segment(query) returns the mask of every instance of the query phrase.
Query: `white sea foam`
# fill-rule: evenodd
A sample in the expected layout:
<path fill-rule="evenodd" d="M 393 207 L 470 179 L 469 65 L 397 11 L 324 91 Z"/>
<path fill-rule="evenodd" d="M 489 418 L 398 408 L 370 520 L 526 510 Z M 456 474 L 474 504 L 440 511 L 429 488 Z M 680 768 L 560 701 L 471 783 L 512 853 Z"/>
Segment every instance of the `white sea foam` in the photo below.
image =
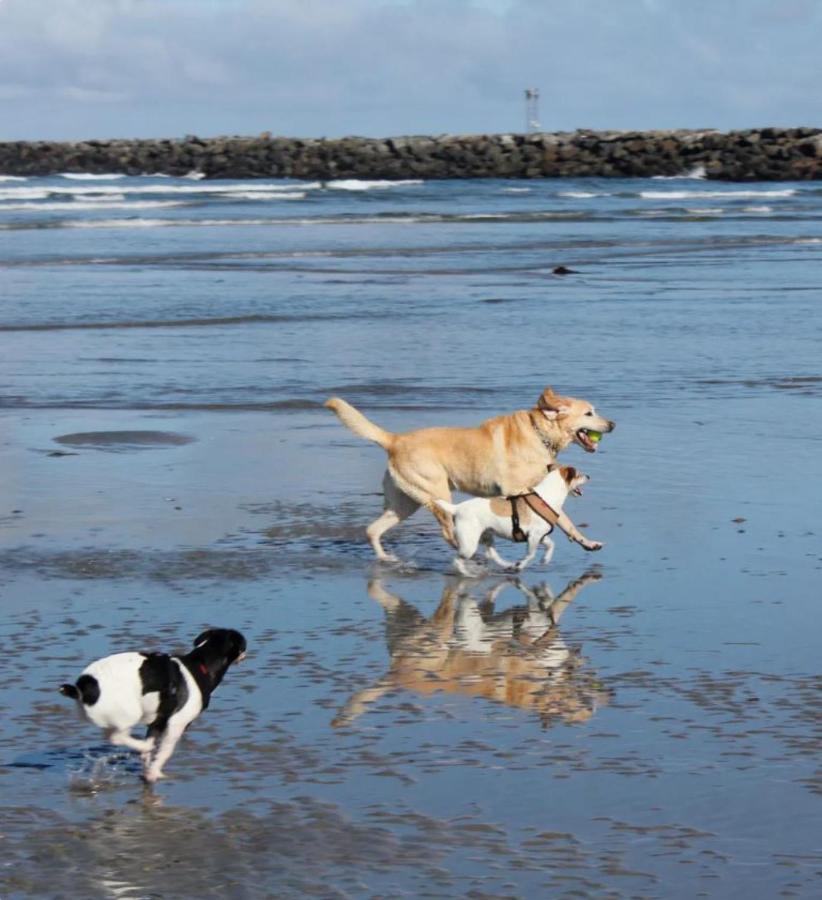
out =
<path fill-rule="evenodd" d="M 657 191 L 641 191 L 639 195 L 642 199 L 659 200 L 726 199 L 778 199 L 792 197 L 797 193 L 797 189 L 783 189 L 779 190 L 721 190 L 711 191 L 707 190 Z"/>
<path fill-rule="evenodd" d="M 687 172 L 672 176 L 664 176 L 662 175 L 652 176 L 652 180 L 682 180 L 686 179 L 697 180 L 705 180 L 706 176 L 706 168 L 702 165 L 698 165 Z"/>
<path fill-rule="evenodd" d="M 532 191 L 532 188 L 528 187 L 511 187 L 507 188 L 503 188 L 501 192 L 504 193 L 528 193 Z"/>
<path fill-rule="evenodd" d="M 582 191 L 565 191 L 563 192 L 559 192 L 558 196 L 573 199 L 590 199 L 599 197 L 610 196 L 606 193 Z"/>
<path fill-rule="evenodd" d="M 743 212 L 762 214 L 767 214 L 773 212 L 773 207 L 767 206 L 747 206 L 743 208 Z"/>
<path fill-rule="evenodd" d="M 28 178 L 18 176 L 4 175 L 0 175 L 0 182 L 21 181 L 26 181 Z"/>
<path fill-rule="evenodd" d="M 97 229 L 112 228 L 183 227 L 249 227 L 272 226 L 351 225 L 368 224 L 411 224 L 437 221 L 436 217 L 407 217 L 369 216 L 352 218 L 319 217 L 315 218 L 266 218 L 230 219 L 219 218 L 201 219 L 180 218 L 158 219 L 136 217 L 112 219 L 67 219 L 54 223 L 52 227 Z M 59 206 L 69 212 L 76 208 L 73 204 Z M 15 227 L 0 224 L 0 228 Z"/>
<path fill-rule="evenodd" d="M 184 177 L 193 180 L 200 180 L 206 178 L 205 173 L 197 170 L 190 170 Z"/>
<path fill-rule="evenodd" d="M 386 189 L 398 186 L 403 186 L 423 184 L 423 180 L 372 180 L 348 179 L 340 179 L 327 182 L 325 186 L 330 189 L 353 191 L 365 191 L 373 189 Z"/>
<path fill-rule="evenodd" d="M 219 184 L 213 183 L 193 185 L 163 184 L 133 185 L 129 184 L 84 186 L 78 185 L 71 186 L 47 185 L 36 187 L 8 187 L 0 188 L 0 199 L 30 199 L 31 191 L 36 191 L 39 196 L 53 195 L 58 196 L 121 195 L 186 194 L 184 195 L 233 194 L 243 193 L 249 194 L 289 192 L 304 191 L 321 187 L 319 182 L 301 184 L 297 185 L 267 182 L 238 182 L 234 184 Z"/>
<path fill-rule="evenodd" d="M 127 219 L 70 220 L 66 220 L 60 223 L 60 227 L 92 229 L 123 228 L 147 228 L 168 225 L 199 224 L 196 220 L 171 220 L 140 218 L 135 217 Z"/>
<path fill-rule="evenodd" d="M 724 214 L 726 210 L 722 208 L 712 207 L 705 208 L 687 208 L 687 213 L 694 215 L 711 216 L 709 215 L 719 216 Z"/>
<path fill-rule="evenodd" d="M 80 201 L 66 202 L 24 202 L 0 203 L 0 213 L 8 211 L 41 211 L 50 212 L 59 211 L 71 213 L 81 210 L 117 209 L 126 210 L 138 210 L 176 207 L 190 205 L 182 201 L 128 201 L 120 202 L 107 197 Z"/>
<path fill-rule="evenodd" d="M 241 192 L 232 192 L 224 194 L 227 200 L 233 199 L 252 200 L 299 200 L 304 199 L 307 195 L 305 191 L 290 192 L 290 191 L 267 192 L 263 191 L 254 192 L 250 191 L 245 191 Z"/>
<path fill-rule="evenodd" d="M 50 195 L 48 189 L 28 188 L 7 188 L 5 189 L 0 189 L 0 202 L 10 200 L 15 201 L 45 199 Z"/>
<path fill-rule="evenodd" d="M 126 177 L 122 174 L 117 173 L 105 174 L 79 173 L 60 173 L 59 177 L 74 180 L 86 181 L 107 180 L 115 180 Z"/>
<path fill-rule="evenodd" d="M 125 194 L 119 193 L 110 193 L 112 194 L 94 195 L 85 195 L 82 201 L 93 204 L 104 204 L 126 200 Z M 77 201 L 71 201 L 73 205 Z"/>

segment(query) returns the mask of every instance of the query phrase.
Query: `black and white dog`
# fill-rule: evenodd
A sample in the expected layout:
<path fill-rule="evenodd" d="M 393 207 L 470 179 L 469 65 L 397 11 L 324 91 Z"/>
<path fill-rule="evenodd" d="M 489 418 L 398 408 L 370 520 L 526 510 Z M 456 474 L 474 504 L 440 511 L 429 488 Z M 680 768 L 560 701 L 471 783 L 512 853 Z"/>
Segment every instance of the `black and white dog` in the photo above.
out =
<path fill-rule="evenodd" d="M 88 665 L 75 683 L 62 685 L 59 692 L 77 701 L 81 714 L 104 731 L 111 744 L 128 747 L 140 752 L 143 765 L 143 778 L 150 784 L 163 777 L 162 769 L 171 756 L 178 741 L 189 724 L 208 706 L 210 697 L 232 663 L 240 661 L 245 656 L 246 640 L 238 631 L 230 629 L 209 629 L 198 636 L 190 653 L 177 657 L 161 653 L 126 652 L 104 657 Z M 146 738 L 141 740 L 131 736 L 131 729 L 140 723 L 148 726 Z"/>

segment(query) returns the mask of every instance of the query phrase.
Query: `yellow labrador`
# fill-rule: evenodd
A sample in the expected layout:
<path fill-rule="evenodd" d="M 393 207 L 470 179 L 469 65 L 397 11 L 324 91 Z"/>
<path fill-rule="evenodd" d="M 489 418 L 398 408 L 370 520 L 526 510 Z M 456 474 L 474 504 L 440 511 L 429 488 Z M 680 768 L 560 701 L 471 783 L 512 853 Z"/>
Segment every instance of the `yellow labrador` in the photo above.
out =
<path fill-rule="evenodd" d="M 372 547 L 380 559 L 391 559 L 380 543 L 383 534 L 424 506 L 436 517 L 448 542 L 455 546 L 452 516 L 435 501 L 450 503 L 452 489 L 479 496 L 510 496 L 531 491 L 542 479 L 559 452 L 573 442 L 589 452 L 595 452 L 597 445 L 588 432 L 612 432 L 616 423 L 600 416 L 588 401 L 558 395 L 548 386 L 530 410 L 521 410 L 487 420 L 476 427 L 436 427 L 395 434 L 381 428 L 344 400 L 332 396 L 324 405 L 333 410 L 344 424 L 355 433 L 380 445 L 388 452 L 388 470 L 384 478 L 384 513 L 368 526 L 367 533 Z"/>

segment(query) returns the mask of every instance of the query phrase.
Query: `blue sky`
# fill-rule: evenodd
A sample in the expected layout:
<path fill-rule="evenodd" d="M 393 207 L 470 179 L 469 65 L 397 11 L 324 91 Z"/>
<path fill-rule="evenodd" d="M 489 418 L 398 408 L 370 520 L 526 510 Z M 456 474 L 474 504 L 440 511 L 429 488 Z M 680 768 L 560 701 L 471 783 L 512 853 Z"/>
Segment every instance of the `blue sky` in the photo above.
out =
<path fill-rule="evenodd" d="M 273 133 L 298 136 L 380 135 L 521 131 L 524 126 L 523 88 L 540 88 L 540 117 L 543 129 L 712 127 L 724 129 L 771 125 L 822 125 L 821 78 L 822 0 L 0 0 L 0 139 L 40 139 Z"/>

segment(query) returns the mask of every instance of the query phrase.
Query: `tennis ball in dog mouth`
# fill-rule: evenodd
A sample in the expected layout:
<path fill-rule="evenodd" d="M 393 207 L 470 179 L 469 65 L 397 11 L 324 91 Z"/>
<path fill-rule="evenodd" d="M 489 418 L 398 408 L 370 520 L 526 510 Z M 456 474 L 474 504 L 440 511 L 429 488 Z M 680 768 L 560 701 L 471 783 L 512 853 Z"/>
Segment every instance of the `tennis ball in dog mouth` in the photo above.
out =
<path fill-rule="evenodd" d="M 599 443 L 602 437 L 602 433 L 598 431 L 591 431 L 587 431 L 587 436 L 590 441 L 595 444 Z"/>

